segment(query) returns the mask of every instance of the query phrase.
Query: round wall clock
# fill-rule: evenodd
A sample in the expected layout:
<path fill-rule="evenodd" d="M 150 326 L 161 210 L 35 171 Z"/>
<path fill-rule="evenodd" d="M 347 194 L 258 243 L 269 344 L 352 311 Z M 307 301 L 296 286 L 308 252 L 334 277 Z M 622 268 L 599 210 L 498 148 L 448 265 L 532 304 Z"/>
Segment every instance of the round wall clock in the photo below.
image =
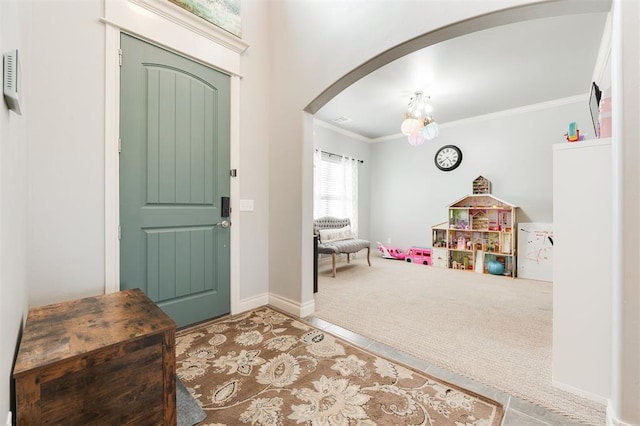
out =
<path fill-rule="evenodd" d="M 452 145 L 447 145 L 440 148 L 436 153 L 434 160 L 436 165 L 440 170 L 445 171 L 451 171 L 457 168 L 461 164 L 462 160 L 462 153 L 460 149 L 456 146 Z"/>

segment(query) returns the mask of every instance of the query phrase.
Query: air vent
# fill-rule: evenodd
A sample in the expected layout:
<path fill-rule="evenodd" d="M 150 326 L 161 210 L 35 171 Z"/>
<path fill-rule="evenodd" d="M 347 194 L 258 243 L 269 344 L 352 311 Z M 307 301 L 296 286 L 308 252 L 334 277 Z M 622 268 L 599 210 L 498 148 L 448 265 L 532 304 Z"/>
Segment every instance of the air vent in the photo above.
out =
<path fill-rule="evenodd" d="M 353 120 L 345 116 L 341 116 L 332 120 L 333 123 L 340 124 L 346 124 L 352 122 Z"/>
<path fill-rule="evenodd" d="M 14 110 L 17 114 L 21 114 L 18 90 L 19 67 L 18 60 L 18 50 L 13 50 L 7 52 L 3 55 L 4 63 L 4 70 L 3 89 L 4 97 L 10 110 Z"/>

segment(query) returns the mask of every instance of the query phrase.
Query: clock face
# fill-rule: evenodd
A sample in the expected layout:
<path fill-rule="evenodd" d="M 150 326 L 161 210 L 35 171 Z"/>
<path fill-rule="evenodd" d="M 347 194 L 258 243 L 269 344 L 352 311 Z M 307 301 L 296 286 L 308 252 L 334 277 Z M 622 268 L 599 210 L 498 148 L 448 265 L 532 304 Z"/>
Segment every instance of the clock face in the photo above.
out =
<path fill-rule="evenodd" d="M 462 159 L 462 154 L 461 150 L 457 147 L 453 145 L 447 145 L 440 148 L 436 153 L 434 160 L 436 165 L 440 170 L 447 171 L 451 171 L 458 167 L 461 163 Z"/>

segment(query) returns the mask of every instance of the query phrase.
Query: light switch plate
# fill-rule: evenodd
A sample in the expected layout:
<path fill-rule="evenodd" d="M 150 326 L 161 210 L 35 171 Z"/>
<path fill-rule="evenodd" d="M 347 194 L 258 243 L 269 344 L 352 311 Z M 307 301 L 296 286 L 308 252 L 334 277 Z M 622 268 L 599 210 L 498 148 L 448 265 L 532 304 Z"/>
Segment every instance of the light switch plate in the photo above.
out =
<path fill-rule="evenodd" d="M 241 199 L 239 204 L 240 210 L 241 211 L 253 211 L 254 209 L 254 200 L 242 199 Z"/>

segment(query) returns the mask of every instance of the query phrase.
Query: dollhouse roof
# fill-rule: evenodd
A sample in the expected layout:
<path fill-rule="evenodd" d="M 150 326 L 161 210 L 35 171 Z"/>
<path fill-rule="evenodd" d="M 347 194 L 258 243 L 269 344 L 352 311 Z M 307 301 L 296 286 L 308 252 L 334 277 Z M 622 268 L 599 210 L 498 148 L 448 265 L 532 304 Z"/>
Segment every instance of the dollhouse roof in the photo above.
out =
<path fill-rule="evenodd" d="M 484 208 L 488 208 L 495 207 L 499 208 L 503 207 L 516 208 L 517 206 L 500 199 L 490 194 L 470 194 L 460 199 L 449 205 L 449 207 L 463 207 Z"/>

